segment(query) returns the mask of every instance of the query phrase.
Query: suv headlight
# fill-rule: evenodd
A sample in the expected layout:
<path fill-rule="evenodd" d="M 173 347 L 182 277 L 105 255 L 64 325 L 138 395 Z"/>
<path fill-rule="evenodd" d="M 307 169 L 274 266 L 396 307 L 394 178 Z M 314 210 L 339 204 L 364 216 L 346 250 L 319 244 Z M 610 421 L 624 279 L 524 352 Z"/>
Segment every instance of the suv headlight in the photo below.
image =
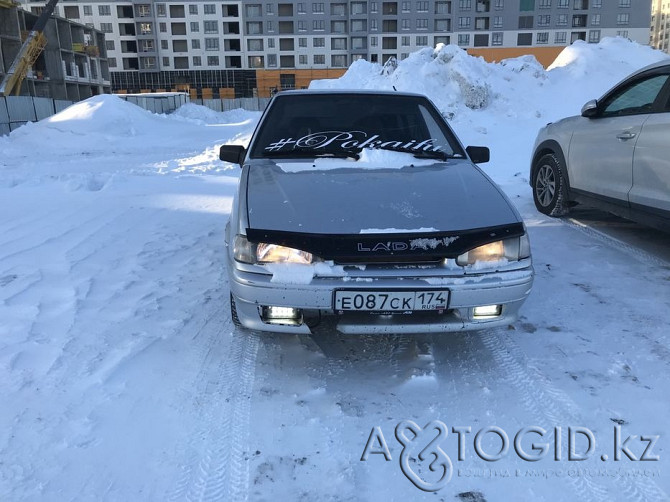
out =
<path fill-rule="evenodd" d="M 457 264 L 461 266 L 473 265 L 479 262 L 485 266 L 487 263 L 492 264 L 500 262 L 504 260 L 511 261 L 516 261 L 530 257 L 530 245 L 527 233 L 521 236 L 497 241 L 480 246 L 458 256 L 456 260 Z"/>
<path fill-rule="evenodd" d="M 255 244 L 248 241 L 244 235 L 236 235 L 234 243 L 234 260 L 245 263 L 254 264 L 285 263 L 310 264 L 315 261 L 312 254 L 301 250 L 274 244 L 262 243 Z"/>

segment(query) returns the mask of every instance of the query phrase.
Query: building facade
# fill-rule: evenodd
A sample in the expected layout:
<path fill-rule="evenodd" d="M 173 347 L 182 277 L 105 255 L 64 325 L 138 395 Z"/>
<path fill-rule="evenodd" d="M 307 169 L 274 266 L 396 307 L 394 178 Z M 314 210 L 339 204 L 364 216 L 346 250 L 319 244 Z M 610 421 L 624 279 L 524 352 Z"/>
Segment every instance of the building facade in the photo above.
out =
<path fill-rule="evenodd" d="M 93 95 L 110 92 L 111 87 L 110 76 L 104 46 L 104 35 L 96 29 L 58 17 L 52 17 L 45 26 L 46 45 L 23 81 L 20 90 L 20 95 L 26 95 L 74 101 L 85 99 Z M 32 13 L 9 5 L 0 9 L 0 82 L 4 78 L 22 47 L 25 34 L 30 31 L 37 20 L 41 7 Z"/>
<path fill-rule="evenodd" d="M 652 0 L 652 15 L 651 22 L 650 45 L 655 48 L 670 54 L 670 1 L 666 0 Z"/>
<path fill-rule="evenodd" d="M 194 0 L 186 1 L 125 0 L 113 2 L 102 0 L 62 0 L 57 7 L 63 16 L 104 31 L 114 90 L 143 91 L 190 89 L 198 97 L 266 96 L 275 88 L 305 87 L 311 79 L 340 76 L 352 62 L 358 59 L 384 63 L 391 58 L 403 59 L 416 49 L 439 44 L 456 44 L 471 53 L 495 60 L 532 53 L 544 64 L 549 64 L 563 48 L 576 40 L 597 43 L 602 37 L 618 35 L 648 44 L 651 13 L 649 0 L 516 0 L 280 1 L 273 0 L 229 1 Z M 26 8 L 33 9 L 44 3 L 23 0 Z"/>

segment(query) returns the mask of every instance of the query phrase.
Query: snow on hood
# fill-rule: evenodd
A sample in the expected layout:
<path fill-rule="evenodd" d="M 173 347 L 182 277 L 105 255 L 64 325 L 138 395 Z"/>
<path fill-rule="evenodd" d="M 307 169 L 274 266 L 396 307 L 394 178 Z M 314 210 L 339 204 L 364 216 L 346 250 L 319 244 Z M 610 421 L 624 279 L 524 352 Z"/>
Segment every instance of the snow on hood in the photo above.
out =
<path fill-rule="evenodd" d="M 293 173 L 318 170 L 320 171 L 334 169 L 350 168 L 371 169 L 398 169 L 409 166 L 422 166 L 434 164 L 441 161 L 438 159 L 428 159 L 416 158 L 410 153 L 400 152 L 378 149 L 365 148 L 359 153 L 360 157 L 357 161 L 354 157 L 346 158 L 332 158 L 326 157 L 318 158 L 304 162 L 288 162 L 280 161 L 276 163 L 284 172 Z"/>

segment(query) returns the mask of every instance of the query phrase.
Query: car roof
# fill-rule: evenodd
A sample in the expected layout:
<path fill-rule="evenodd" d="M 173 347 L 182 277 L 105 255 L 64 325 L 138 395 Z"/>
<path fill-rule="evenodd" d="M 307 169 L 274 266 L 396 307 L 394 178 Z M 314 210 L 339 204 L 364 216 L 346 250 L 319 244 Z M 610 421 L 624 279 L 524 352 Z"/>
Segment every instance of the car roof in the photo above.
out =
<path fill-rule="evenodd" d="M 659 68 L 670 67 L 670 57 L 662 60 L 648 65 L 642 68 L 630 75 L 631 76 L 637 75 L 643 73 L 647 71 L 652 70 Z"/>
<path fill-rule="evenodd" d="M 424 94 L 398 91 L 373 90 L 363 89 L 302 89 L 298 90 L 289 90 L 281 91 L 275 95 L 316 95 L 320 94 L 324 95 L 333 94 L 356 95 L 404 96 L 413 97 L 426 97 Z"/>

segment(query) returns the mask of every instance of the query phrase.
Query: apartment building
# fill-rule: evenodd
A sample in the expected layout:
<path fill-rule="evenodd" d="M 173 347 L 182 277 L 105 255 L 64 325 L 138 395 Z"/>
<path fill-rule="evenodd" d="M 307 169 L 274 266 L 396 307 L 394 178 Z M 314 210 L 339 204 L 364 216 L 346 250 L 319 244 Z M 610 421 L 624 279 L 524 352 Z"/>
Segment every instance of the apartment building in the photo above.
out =
<path fill-rule="evenodd" d="M 652 0 L 652 15 L 651 22 L 650 45 L 655 48 L 670 54 L 670 1 L 666 0 Z"/>
<path fill-rule="evenodd" d="M 45 26 L 46 45 L 23 81 L 20 90 L 20 94 L 41 97 L 48 97 L 60 100 L 78 101 L 96 94 L 107 93 L 111 90 L 109 71 L 104 46 L 104 35 L 93 28 L 58 17 L 52 17 Z M 38 18 L 41 7 L 32 12 L 28 12 L 8 3 L 0 6 L 0 82 L 6 76 L 20 51 L 27 32 L 32 29 Z"/>
<path fill-rule="evenodd" d="M 197 97 L 267 95 L 277 88 L 304 87 L 314 78 L 338 77 L 356 59 L 384 63 L 391 58 L 403 59 L 417 49 L 438 44 L 456 44 L 471 53 L 495 60 L 533 53 L 543 64 L 549 64 L 563 48 L 576 40 L 597 43 L 602 37 L 619 35 L 648 44 L 651 9 L 650 0 L 507 0 L 291 1 L 279 0 L 226 1 L 196 0 L 175 2 L 148 0 L 61 0 L 58 7 L 66 18 L 74 19 L 105 32 L 113 90 L 143 91 L 189 89 Z M 23 0 L 26 8 L 33 9 L 44 3 Z"/>

